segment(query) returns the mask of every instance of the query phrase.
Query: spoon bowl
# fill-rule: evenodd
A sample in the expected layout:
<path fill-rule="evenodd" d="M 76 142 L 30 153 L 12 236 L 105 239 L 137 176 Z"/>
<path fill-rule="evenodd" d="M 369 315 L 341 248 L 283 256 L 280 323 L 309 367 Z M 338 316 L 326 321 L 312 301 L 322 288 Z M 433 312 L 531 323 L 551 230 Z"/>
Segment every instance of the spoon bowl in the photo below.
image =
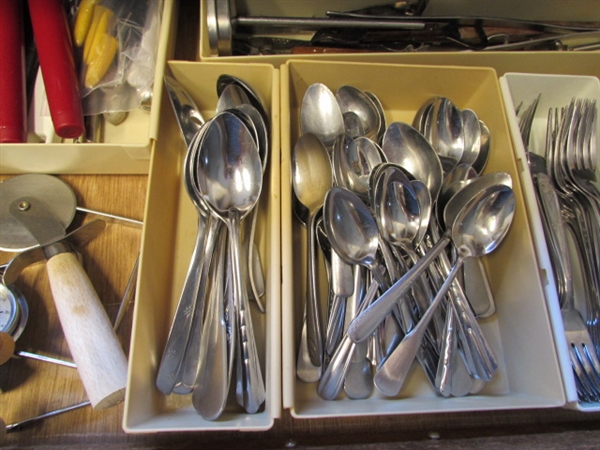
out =
<path fill-rule="evenodd" d="M 512 177 L 507 172 L 495 172 L 475 178 L 467 184 L 448 200 L 443 210 L 443 222 L 449 230 L 455 221 L 459 213 L 463 210 L 465 203 L 482 192 L 489 188 L 498 185 L 502 185 L 512 189 Z"/>
<path fill-rule="evenodd" d="M 387 129 L 383 139 L 382 150 L 388 162 L 392 162 L 398 164 L 409 173 L 415 179 L 422 181 L 427 186 L 430 191 L 432 198 L 437 198 L 439 192 L 442 184 L 443 177 L 442 166 L 439 158 L 431 145 L 420 132 L 408 124 L 400 122 L 393 122 Z"/>
<path fill-rule="evenodd" d="M 475 112 L 470 109 L 465 109 L 460 111 L 462 120 L 464 143 L 464 150 L 459 163 L 471 165 L 477 160 L 481 145 L 481 129 L 480 122 Z"/>
<path fill-rule="evenodd" d="M 268 128 L 270 125 L 270 118 L 268 113 L 261 98 L 251 85 L 239 78 L 228 74 L 222 74 L 217 81 L 217 94 L 220 96 L 225 88 L 230 84 L 234 84 L 243 89 L 251 105 L 257 109 L 261 115 Z"/>
<path fill-rule="evenodd" d="M 363 127 L 365 136 L 371 139 L 377 139 L 377 135 L 380 127 L 380 116 L 377 107 L 369 96 L 361 90 L 353 86 L 347 85 L 343 85 L 337 91 L 335 96 L 342 114 L 349 112 L 355 113 L 359 118 Z"/>
<path fill-rule="evenodd" d="M 419 205 L 420 217 L 419 229 L 414 237 L 413 244 L 414 248 L 418 248 L 426 235 L 430 222 L 430 218 L 433 208 L 431 195 L 426 185 L 419 180 L 412 180 L 411 184 L 415 193 Z"/>
<path fill-rule="evenodd" d="M 346 189 L 339 187 L 332 187 L 325 197 L 323 209 L 323 222 L 333 249 L 347 264 L 357 264 L 367 267 L 372 273 L 381 286 L 388 286 L 390 282 L 386 281 L 377 258 L 377 252 L 379 245 L 379 233 L 376 221 L 364 203 L 357 195 Z"/>
<path fill-rule="evenodd" d="M 478 155 L 476 159 L 472 164 L 477 173 L 481 173 L 485 167 L 488 159 L 491 145 L 491 136 L 490 131 L 486 124 L 479 119 L 481 136 L 480 137 L 480 147 Z"/>
<path fill-rule="evenodd" d="M 334 148 L 333 159 L 333 165 L 337 184 L 350 190 L 360 197 L 364 201 L 368 200 L 369 190 L 369 177 L 374 168 L 383 162 L 382 154 L 377 144 L 370 139 L 364 137 L 352 138 L 348 135 L 344 135 L 344 137 L 337 140 Z"/>
<path fill-rule="evenodd" d="M 433 147 L 439 156 L 445 171 L 448 171 L 461 160 L 464 152 L 465 143 L 462 116 L 460 110 L 447 98 L 441 97 L 436 99 L 432 106 L 430 111 L 431 125 L 431 133 L 430 142 Z"/>
<path fill-rule="evenodd" d="M 216 107 L 216 113 L 220 112 L 237 107 L 238 106 L 246 104 L 250 104 L 250 100 L 246 92 L 242 87 L 234 83 L 232 83 L 225 86 L 220 93 L 218 99 Z"/>
<path fill-rule="evenodd" d="M 205 202 L 215 214 L 224 220 L 237 218 L 241 219 L 252 209 L 258 200 L 262 187 L 262 164 L 257 145 L 253 135 L 240 118 L 232 112 L 225 111 L 214 117 L 207 126 L 197 155 L 195 181 Z"/>
<path fill-rule="evenodd" d="M 387 123 L 385 114 L 385 110 L 378 96 L 371 92 L 365 90 L 365 93 L 371 100 L 375 106 L 376 109 L 379 116 L 379 129 L 377 133 L 377 137 L 375 141 L 380 144 L 383 138 L 383 136 L 387 127 Z"/>
<path fill-rule="evenodd" d="M 322 141 L 326 148 L 332 148 L 335 141 L 338 137 L 344 133 L 344 123 L 342 113 L 334 95 L 325 84 L 318 83 L 314 83 L 307 88 L 303 98 L 300 110 L 300 122 L 302 134 L 312 133 Z"/>
<path fill-rule="evenodd" d="M 378 171 L 373 190 L 373 207 L 381 235 L 385 240 L 406 250 L 412 249 L 414 239 L 419 231 L 421 221 L 419 203 L 417 196 L 410 181 L 400 167 L 391 163 L 387 163 Z"/>
<path fill-rule="evenodd" d="M 437 207 L 438 211 L 443 212 L 446 204 L 455 194 L 468 184 L 475 179 L 478 175 L 474 168 L 470 165 L 461 163 L 457 165 L 449 172 L 445 175 L 437 202 Z"/>

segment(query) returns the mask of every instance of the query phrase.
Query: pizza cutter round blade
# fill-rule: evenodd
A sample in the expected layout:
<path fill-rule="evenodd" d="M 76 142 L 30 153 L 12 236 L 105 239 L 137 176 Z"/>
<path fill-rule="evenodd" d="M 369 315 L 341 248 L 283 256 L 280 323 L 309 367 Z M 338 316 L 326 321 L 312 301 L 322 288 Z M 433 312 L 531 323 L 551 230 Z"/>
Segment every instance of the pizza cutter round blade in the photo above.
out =
<path fill-rule="evenodd" d="M 73 219 L 76 211 L 76 197 L 71 187 L 57 177 L 44 174 L 24 174 L 7 179 L 0 184 L 0 250 L 14 252 L 24 250 L 47 242 L 39 242 L 30 229 L 20 220 L 11 213 L 11 206 L 23 199 L 22 209 L 29 201 L 29 207 L 40 206 L 42 210 L 51 216 L 41 216 L 37 227 L 46 229 L 50 222 L 62 226 L 62 233 L 54 237 L 58 239 L 64 235 L 64 231 L 69 225 Z M 52 231 L 59 233 L 58 227 Z"/>

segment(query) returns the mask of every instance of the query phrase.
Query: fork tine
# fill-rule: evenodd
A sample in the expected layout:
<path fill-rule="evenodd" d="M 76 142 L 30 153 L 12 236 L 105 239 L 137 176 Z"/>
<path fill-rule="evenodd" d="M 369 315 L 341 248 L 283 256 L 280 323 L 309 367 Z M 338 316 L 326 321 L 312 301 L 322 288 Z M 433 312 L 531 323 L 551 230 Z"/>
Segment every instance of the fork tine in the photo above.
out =
<path fill-rule="evenodd" d="M 574 373 L 576 383 L 576 387 L 580 401 L 590 401 L 591 397 L 591 392 L 586 378 L 582 367 L 573 345 L 570 346 L 569 356 L 571 361 L 571 365 Z"/>
<path fill-rule="evenodd" d="M 583 162 L 585 169 L 595 172 L 597 164 L 597 153 L 596 124 L 598 112 L 595 99 L 588 101 L 588 109 L 590 112 L 590 117 L 588 121 L 588 133 L 587 133 L 584 141 L 585 147 L 584 151 L 585 159 Z"/>
<path fill-rule="evenodd" d="M 600 399 L 600 382 L 594 368 L 592 366 L 590 359 L 590 355 L 587 348 L 586 344 L 581 344 L 574 348 L 577 355 L 579 361 L 583 370 L 583 375 L 585 378 L 589 391 L 591 397 L 597 400 Z"/>
<path fill-rule="evenodd" d="M 600 360 L 598 356 L 592 343 L 585 345 L 584 349 L 586 354 L 588 358 L 596 380 L 600 389 Z"/>

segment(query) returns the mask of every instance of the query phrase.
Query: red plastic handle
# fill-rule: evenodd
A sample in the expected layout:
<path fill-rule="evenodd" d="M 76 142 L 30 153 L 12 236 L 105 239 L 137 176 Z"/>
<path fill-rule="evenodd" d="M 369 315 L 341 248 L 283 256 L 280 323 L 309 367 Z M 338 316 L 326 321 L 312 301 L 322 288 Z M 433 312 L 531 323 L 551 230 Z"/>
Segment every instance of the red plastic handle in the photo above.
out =
<path fill-rule="evenodd" d="M 41 69 L 43 77 L 51 115 L 56 134 L 64 138 L 74 138 L 82 135 L 84 131 L 84 125 L 77 72 L 73 54 L 72 43 L 67 17 L 61 0 L 28 0 L 29 10 Z"/>
<path fill-rule="evenodd" d="M 24 48 L 23 20 L 20 0 L 0 0 L 0 128 L 0 143 L 18 143 L 26 141 L 26 126 Z"/>

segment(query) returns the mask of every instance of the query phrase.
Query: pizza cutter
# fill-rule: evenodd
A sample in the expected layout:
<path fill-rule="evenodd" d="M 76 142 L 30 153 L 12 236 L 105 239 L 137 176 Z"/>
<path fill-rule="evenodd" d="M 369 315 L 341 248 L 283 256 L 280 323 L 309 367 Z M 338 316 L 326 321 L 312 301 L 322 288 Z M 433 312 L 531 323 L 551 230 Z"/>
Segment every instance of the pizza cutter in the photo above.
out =
<path fill-rule="evenodd" d="M 127 376 L 127 360 L 106 312 L 86 273 L 83 269 L 74 250 L 76 245 L 84 242 L 97 234 L 105 226 L 102 220 L 94 221 L 66 235 L 66 229 L 75 215 L 76 199 L 72 189 L 61 180 L 51 175 L 37 174 L 27 174 L 9 178 L 0 184 L 0 250 L 21 251 L 7 266 L 3 278 L 4 284 L 10 284 L 23 268 L 32 263 L 45 258 L 51 290 L 66 340 L 89 399 L 94 408 L 101 409 L 117 404 L 123 400 Z"/>

